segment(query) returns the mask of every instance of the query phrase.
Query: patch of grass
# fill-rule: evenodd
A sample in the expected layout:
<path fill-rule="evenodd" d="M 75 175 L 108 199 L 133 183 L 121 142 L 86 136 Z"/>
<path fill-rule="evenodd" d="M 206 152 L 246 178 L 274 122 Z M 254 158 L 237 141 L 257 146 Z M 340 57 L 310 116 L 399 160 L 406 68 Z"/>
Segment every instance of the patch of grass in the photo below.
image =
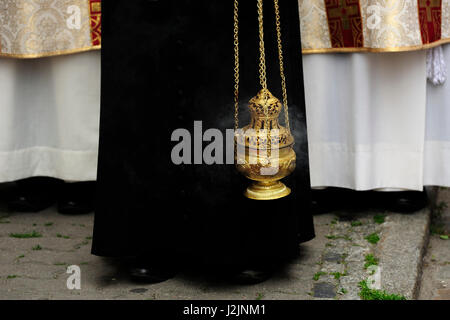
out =
<path fill-rule="evenodd" d="M 334 279 L 339 280 L 342 276 L 346 276 L 347 274 L 347 272 L 343 273 L 337 272 L 331 272 L 330 275 L 334 276 Z"/>
<path fill-rule="evenodd" d="M 264 294 L 260 293 L 258 293 L 256 297 L 256 300 L 262 300 L 264 298 Z"/>
<path fill-rule="evenodd" d="M 430 225 L 430 231 L 432 235 L 440 235 L 444 233 L 445 231 L 445 227 L 443 223 L 439 223 L 439 224 L 434 223 Z"/>
<path fill-rule="evenodd" d="M 9 236 L 13 238 L 18 238 L 22 239 L 31 238 L 39 238 L 43 236 L 39 233 L 35 231 L 30 232 L 32 233 L 11 233 Z"/>
<path fill-rule="evenodd" d="M 370 243 L 373 244 L 377 244 L 379 242 L 380 238 L 378 234 L 377 233 L 373 233 L 369 235 L 364 238 Z"/>
<path fill-rule="evenodd" d="M 339 292 L 340 294 L 344 294 L 348 293 L 348 290 L 344 288 L 341 288 Z"/>
<path fill-rule="evenodd" d="M 55 235 L 59 238 L 70 239 L 70 236 L 67 236 L 60 234 Z"/>
<path fill-rule="evenodd" d="M 385 218 L 386 216 L 382 214 L 378 214 L 374 216 L 373 219 L 375 223 L 380 224 L 384 223 L 385 222 Z"/>
<path fill-rule="evenodd" d="M 64 266 L 68 264 L 64 262 L 63 262 L 57 262 L 53 264 L 56 266 Z"/>
<path fill-rule="evenodd" d="M 448 208 L 448 204 L 444 201 L 442 201 L 438 204 L 437 204 L 433 211 L 433 216 L 438 218 L 442 216 L 443 211 Z"/>
<path fill-rule="evenodd" d="M 75 249 L 80 249 L 81 247 L 89 244 L 89 241 L 85 240 L 84 241 L 80 243 L 75 246 Z"/>
<path fill-rule="evenodd" d="M 440 239 L 445 240 L 449 240 L 449 236 L 447 235 L 440 235 Z"/>
<path fill-rule="evenodd" d="M 84 239 L 88 240 L 92 240 L 93 237 L 91 236 L 89 236 Z"/>
<path fill-rule="evenodd" d="M 25 257 L 25 255 L 23 254 L 19 256 L 15 259 L 21 259 Z"/>
<path fill-rule="evenodd" d="M 352 228 L 353 227 L 361 226 L 362 224 L 362 222 L 357 220 L 356 221 L 352 221 L 351 224 Z"/>
<path fill-rule="evenodd" d="M 32 246 L 32 250 L 37 251 L 42 250 L 42 248 L 39 244 L 33 247 Z"/>
<path fill-rule="evenodd" d="M 19 277 L 16 275 L 9 275 L 8 274 L 7 279 L 14 279 Z"/>
<path fill-rule="evenodd" d="M 337 223 L 339 220 L 339 218 L 335 217 L 331 222 L 332 225 L 337 224 Z"/>
<path fill-rule="evenodd" d="M 367 254 L 365 257 L 366 264 L 365 262 L 364 268 L 366 269 L 373 265 L 378 265 L 379 261 L 373 254 Z"/>
<path fill-rule="evenodd" d="M 368 283 L 367 285 L 367 280 L 364 280 L 359 283 L 360 290 L 359 294 L 362 300 L 405 300 L 407 299 L 403 296 L 395 294 L 389 294 L 384 291 L 369 288 Z"/>
<path fill-rule="evenodd" d="M 326 275 L 328 273 L 320 271 L 316 273 L 313 277 L 314 282 L 315 281 L 318 281 L 322 275 Z"/>
<path fill-rule="evenodd" d="M 86 262 L 81 262 L 80 265 L 87 265 L 90 263 Z"/>
<path fill-rule="evenodd" d="M 54 223 L 52 222 L 47 222 L 49 223 L 45 223 L 44 226 L 49 227 L 54 225 Z"/>
<path fill-rule="evenodd" d="M 329 235 L 324 236 L 328 239 L 333 240 L 340 239 L 349 240 L 347 241 L 352 241 L 352 238 L 347 235 L 342 236 L 330 235 Z"/>

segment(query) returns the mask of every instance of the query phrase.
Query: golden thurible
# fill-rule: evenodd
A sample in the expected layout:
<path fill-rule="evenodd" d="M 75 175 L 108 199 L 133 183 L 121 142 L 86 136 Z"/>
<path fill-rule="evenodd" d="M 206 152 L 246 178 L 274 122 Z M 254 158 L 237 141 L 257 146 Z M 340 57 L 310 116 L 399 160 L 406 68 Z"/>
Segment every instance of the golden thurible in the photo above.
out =
<path fill-rule="evenodd" d="M 270 200 L 282 198 L 290 194 L 291 190 L 280 181 L 280 180 L 293 172 L 296 165 L 296 155 L 293 149 L 294 140 L 293 137 L 288 129 L 280 125 L 278 120 L 282 107 L 281 102 L 266 89 L 262 89 L 255 97 L 250 100 L 249 107 L 251 115 L 251 123 L 236 132 L 236 164 L 238 171 L 253 182 L 245 191 L 245 197 L 257 200 Z"/>

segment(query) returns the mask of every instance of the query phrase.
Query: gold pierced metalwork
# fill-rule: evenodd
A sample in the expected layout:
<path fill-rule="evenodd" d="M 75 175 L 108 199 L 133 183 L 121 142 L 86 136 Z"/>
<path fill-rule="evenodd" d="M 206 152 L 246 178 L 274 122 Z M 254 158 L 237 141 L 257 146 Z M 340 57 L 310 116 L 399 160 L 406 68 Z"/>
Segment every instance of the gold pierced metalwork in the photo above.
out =
<path fill-rule="evenodd" d="M 281 30 L 281 21 L 278 0 L 274 0 L 278 51 L 283 99 L 283 105 L 278 98 L 273 96 L 267 88 L 267 79 L 265 53 L 264 30 L 263 0 L 257 0 L 259 35 L 259 48 L 260 52 L 259 63 L 259 80 L 262 88 L 256 96 L 250 100 L 249 107 L 251 115 L 251 123 L 238 131 L 239 99 L 239 17 L 238 12 L 239 0 L 234 0 L 234 18 L 235 86 L 234 104 L 235 108 L 236 150 L 235 158 L 238 171 L 249 179 L 254 181 L 244 193 L 247 198 L 258 200 L 270 200 L 282 198 L 290 194 L 291 190 L 283 184 L 280 180 L 293 172 L 296 165 L 296 156 L 293 148 L 294 140 L 290 130 L 288 111 L 288 102 L 284 69 Z M 279 115 L 284 108 L 286 127 L 281 126 L 278 121 Z"/>

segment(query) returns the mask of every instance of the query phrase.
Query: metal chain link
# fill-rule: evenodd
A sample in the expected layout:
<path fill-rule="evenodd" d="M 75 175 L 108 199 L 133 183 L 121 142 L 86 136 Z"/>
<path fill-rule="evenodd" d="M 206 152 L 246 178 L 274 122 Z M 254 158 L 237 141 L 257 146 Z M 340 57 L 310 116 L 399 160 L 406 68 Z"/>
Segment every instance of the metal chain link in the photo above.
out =
<path fill-rule="evenodd" d="M 257 0 L 258 15 L 259 27 L 260 50 L 260 54 L 259 73 L 261 87 L 264 89 L 267 89 L 266 62 L 265 57 L 264 30 L 263 21 L 263 0 Z"/>
<path fill-rule="evenodd" d="M 239 74 L 240 72 L 239 55 L 239 2 L 240 1 L 236 0 L 234 2 L 234 54 L 235 58 L 234 65 L 234 72 L 235 72 L 234 76 L 235 80 L 234 89 L 234 111 L 235 131 L 237 131 L 239 124 L 239 117 L 238 119 L 239 111 Z"/>
<path fill-rule="evenodd" d="M 263 11 L 263 0 L 257 0 L 257 5 L 259 28 L 259 37 L 260 41 L 259 45 L 260 55 L 259 72 L 260 80 L 260 84 L 265 92 L 267 89 L 266 61 L 265 56 L 264 30 Z M 266 157 L 268 162 L 270 162 L 271 152 L 271 131 L 267 126 L 263 129 L 267 131 L 266 140 L 267 138 L 266 144 L 266 148 L 267 152 Z M 263 106 L 264 114 L 267 122 L 269 118 L 268 106 L 266 102 Z M 266 92 L 263 93 L 266 94 Z"/>
<path fill-rule="evenodd" d="M 279 4 L 279 0 L 274 0 L 275 13 L 276 21 L 276 28 L 277 34 L 278 50 L 279 58 L 280 70 L 282 89 L 283 100 L 285 120 L 285 124 L 288 131 L 290 134 L 290 125 L 288 107 L 288 101 L 286 83 L 286 78 L 284 72 L 283 51 L 282 47 L 281 28 L 281 22 Z"/>

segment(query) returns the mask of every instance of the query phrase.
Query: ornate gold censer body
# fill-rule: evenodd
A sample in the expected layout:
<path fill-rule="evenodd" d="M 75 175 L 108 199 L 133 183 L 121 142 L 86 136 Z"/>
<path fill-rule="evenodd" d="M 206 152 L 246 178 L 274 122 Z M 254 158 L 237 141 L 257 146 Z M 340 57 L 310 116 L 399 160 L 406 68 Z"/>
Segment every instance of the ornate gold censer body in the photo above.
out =
<path fill-rule="evenodd" d="M 251 114 L 251 123 L 240 130 L 239 129 L 236 135 L 237 150 L 236 155 L 236 164 L 238 171 L 249 179 L 254 181 L 245 192 L 245 196 L 251 199 L 260 200 L 268 200 L 281 198 L 290 194 L 291 190 L 283 184 L 280 180 L 293 172 L 296 165 L 296 155 L 293 149 L 294 140 L 290 132 L 284 127 L 280 125 L 278 120 L 282 107 L 282 103 L 266 89 L 262 89 L 255 97 L 250 100 L 249 107 Z"/>
<path fill-rule="evenodd" d="M 253 182 L 244 193 L 247 198 L 258 200 L 272 200 L 284 197 L 291 193 L 290 188 L 283 184 L 280 180 L 292 173 L 295 169 L 296 163 L 296 155 L 293 149 L 294 139 L 290 131 L 287 102 L 286 82 L 284 72 L 281 38 L 281 32 L 278 0 L 274 0 L 280 65 L 280 73 L 282 81 L 283 103 L 271 94 L 267 87 L 264 42 L 263 23 L 262 0 L 257 0 L 260 40 L 260 83 L 262 88 L 257 95 L 250 100 L 249 107 L 251 118 L 250 124 L 238 130 L 238 106 L 239 72 L 238 10 L 238 0 L 235 0 L 235 28 L 234 32 L 235 38 L 235 111 L 236 149 L 235 158 L 238 171 Z M 279 117 L 284 105 L 286 127 L 279 125 Z"/>

